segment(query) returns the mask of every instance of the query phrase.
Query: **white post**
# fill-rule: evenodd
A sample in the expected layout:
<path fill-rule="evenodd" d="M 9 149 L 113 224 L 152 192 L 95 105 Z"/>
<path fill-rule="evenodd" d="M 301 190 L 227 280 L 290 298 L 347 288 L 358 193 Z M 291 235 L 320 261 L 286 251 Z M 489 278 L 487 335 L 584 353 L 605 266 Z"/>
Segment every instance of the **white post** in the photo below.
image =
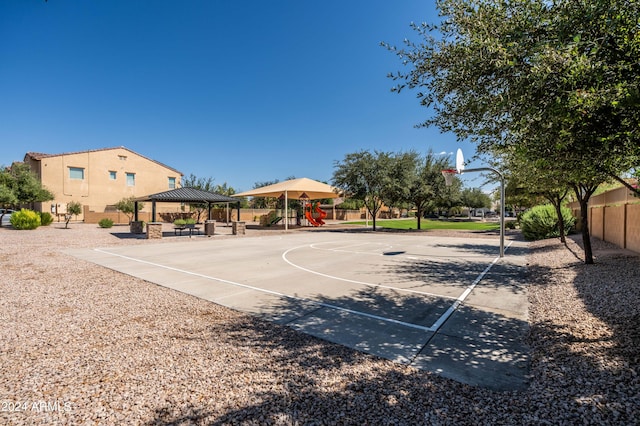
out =
<path fill-rule="evenodd" d="M 505 228 L 504 222 L 505 206 L 505 180 L 503 174 L 497 170 L 492 168 L 486 168 L 465 169 L 459 173 L 462 174 L 468 172 L 472 172 L 489 171 L 499 175 L 501 187 L 500 192 L 501 199 L 500 204 L 501 204 L 500 211 L 500 257 L 504 257 L 504 250 Z"/>
<path fill-rule="evenodd" d="M 288 230 L 288 193 L 286 189 L 284 193 L 285 197 L 284 202 L 285 203 L 284 208 L 284 209 L 285 230 Z"/>

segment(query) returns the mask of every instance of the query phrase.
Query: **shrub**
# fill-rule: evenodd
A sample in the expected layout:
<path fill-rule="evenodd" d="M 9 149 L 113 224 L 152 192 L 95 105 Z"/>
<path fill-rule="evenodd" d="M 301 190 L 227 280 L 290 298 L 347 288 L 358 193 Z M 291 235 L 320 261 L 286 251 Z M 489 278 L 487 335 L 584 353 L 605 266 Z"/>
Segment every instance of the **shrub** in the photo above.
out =
<path fill-rule="evenodd" d="M 113 220 L 112 220 L 108 218 L 102 218 L 98 223 L 98 225 L 102 228 L 111 228 L 113 225 Z"/>
<path fill-rule="evenodd" d="M 30 210 L 22 209 L 20 211 L 13 213 L 10 219 L 10 223 L 15 229 L 24 230 L 32 230 L 37 228 L 41 223 L 40 215 L 36 212 Z"/>
<path fill-rule="evenodd" d="M 558 225 L 558 217 L 554 206 L 548 204 L 534 207 L 523 214 L 520 220 L 520 227 L 526 240 L 537 240 L 556 237 L 560 236 Z M 565 235 L 569 233 L 575 224 L 575 219 L 572 214 L 570 209 L 562 206 L 561 211 L 565 227 Z"/>
<path fill-rule="evenodd" d="M 184 226 L 186 224 L 186 220 L 184 219 L 177 219 L 172 223 L 176 226 Z"/>
<path fill-rule="evenodd" d="M 514 229 L 516 228 L 516 224 L 515 221 L 505 221 L 505 227 L 508 229 Z"/>
<path fill-rule="evenodd" d="M 82 213 L 82 205 L 78 202 L 72 201 L 67 204 L 67 212 L 65 216 L 66 221 L 65 224 L 65 228 L 66 230 L 73 214 L 74 215 L 76 216 Z"/>
<path fill-rule="evenodd" d="M 124 198 L 120 200 L 115 204 L 115 208 L 125 214 L 129 218 L 129 222 L 132 222 L 135 215 L 135 204 L 134 197 L 130 197 L 128 198 Z M 137 207 L 139 211 L 143 209 L 144 203 L 138 201 Z"/>
<path fill-rule="evenodd" d="M 185 219 L 185 224 L 189 225 L 193 225 L 196 224 L 196 220 L 193 218 L 189 218 Z"/>
<path fill-rule="evenodd" d="M 46 226 L 50 225 L 53 221 L 54 220 L 52 215 L 48 212 L 43 212 L 39 213 L 41 221 L 41 226 Z"/>

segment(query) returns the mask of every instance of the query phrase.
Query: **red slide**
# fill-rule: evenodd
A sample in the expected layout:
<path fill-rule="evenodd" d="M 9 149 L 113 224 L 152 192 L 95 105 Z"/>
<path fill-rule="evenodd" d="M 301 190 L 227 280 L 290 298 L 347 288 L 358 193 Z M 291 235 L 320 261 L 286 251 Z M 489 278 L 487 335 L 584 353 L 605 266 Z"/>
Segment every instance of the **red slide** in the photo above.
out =
<path fill-rule="evenodd" d="M 319 215 L 320 216 L 316 219 L 315 219 L 320 225 L 324 225 L 325 223 L 323 219 L 324 219 L 327 217 L 327 213 L 321 209 L 320 208 L 320 204 L 319 202 L 315 204 L 315 213 L 316 211 Z"/>
<path fill-rule="evenodd" d="M 305 209 L 305 216 L 310 223 L 314 226 L 316 227 L 321 225 L 320 223 L 313 218 L 311 213 L 309 210 Z"/>

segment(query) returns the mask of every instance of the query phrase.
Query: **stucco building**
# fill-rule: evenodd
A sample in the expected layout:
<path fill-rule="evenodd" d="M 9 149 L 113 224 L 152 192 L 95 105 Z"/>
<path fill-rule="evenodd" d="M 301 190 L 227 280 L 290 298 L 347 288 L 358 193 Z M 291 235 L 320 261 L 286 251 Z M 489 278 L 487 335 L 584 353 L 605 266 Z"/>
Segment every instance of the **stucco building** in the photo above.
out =
<path fill-rule="evenodd" d="M 24 156 L 24 161 L 38 177 L 43 185 L 55 195 L 55 199 L 48 202 L 35 204 L 34 209 L 41 211 L 48 211 L 55 215 L 65 215 L 68 202 L 74 201 L 83 204 L 83 212 L 113 212 L 115 203 L 124 198 L 131 197 L 139 197 L 180 187 L 183 174 L 175 169 L 123 147 L 117 147 L 58 154 L 49 154 L 29 152 Z M 180 207 L 175 204 L 166 208 L 175 209 Z M 83 219 L 84 214 L 77 219 Z"/>

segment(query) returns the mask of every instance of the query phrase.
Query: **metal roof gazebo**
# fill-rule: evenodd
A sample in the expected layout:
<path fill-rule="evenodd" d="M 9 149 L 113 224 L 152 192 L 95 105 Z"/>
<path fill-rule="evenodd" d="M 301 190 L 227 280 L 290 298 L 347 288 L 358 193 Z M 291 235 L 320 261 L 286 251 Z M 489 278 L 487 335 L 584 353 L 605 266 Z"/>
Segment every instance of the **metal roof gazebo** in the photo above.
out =
<path fill-rule="evenodd" d="M 156 202 L 165 202 L 196 203 L 206 203 L 208 208 L 208 219 L 211 219 L 211 205 L 224 203 L 228 204 L 233 203 L 237 204 L 238 216 L 238 221 L 240 217 L 240 199 L 227 196 L 191 187 L 183 187 L 137 198 L 134 199 L 134 220 L 138 222 L 138 202 L 152 201 L 152 222 L 156 222 Z"/>

